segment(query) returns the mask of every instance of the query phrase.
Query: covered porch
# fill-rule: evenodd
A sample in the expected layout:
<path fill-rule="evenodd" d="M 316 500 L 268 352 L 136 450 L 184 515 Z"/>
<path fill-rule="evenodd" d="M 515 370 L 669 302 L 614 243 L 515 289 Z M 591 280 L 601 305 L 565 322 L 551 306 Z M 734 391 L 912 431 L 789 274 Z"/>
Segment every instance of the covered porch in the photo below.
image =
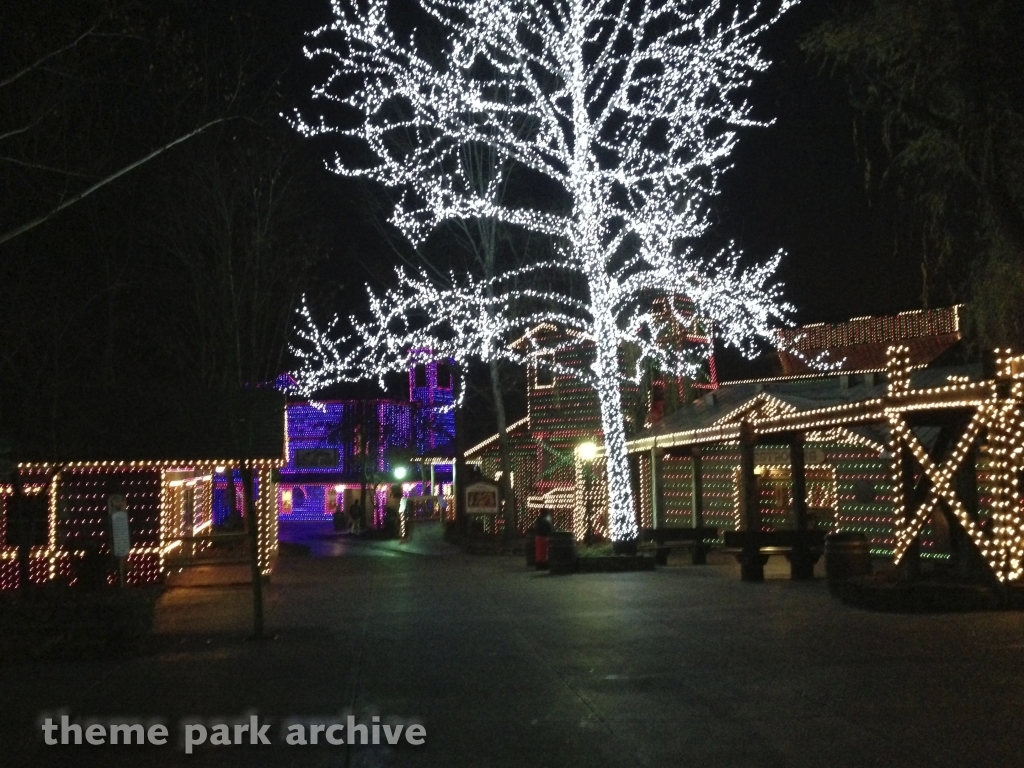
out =
<path fill-rule="evenodd" d="M 639 501 L 637 513 L 641 528 L 705 527 L 742 532 L 741 578 L 756 582 L 764 579 L 763 541 L 778 531 L 792 531 L 792 577 L 807 579 L 815 532 L 856 532 L 865 534 L 875 555 L 887 556 L 910 577 L 938 566 L 966 579 L 1014 582 L 1022 577 L 1022 512 L 1019 482 L 1024 446 L 1021 406 L 1024 401 L 1024 357 L 996 351 L 989 367 L 913 368 L 907 346 L 889 346 L 885 371 L 730 384 L 682 409 L 662 425 L 629 441 Z"/>

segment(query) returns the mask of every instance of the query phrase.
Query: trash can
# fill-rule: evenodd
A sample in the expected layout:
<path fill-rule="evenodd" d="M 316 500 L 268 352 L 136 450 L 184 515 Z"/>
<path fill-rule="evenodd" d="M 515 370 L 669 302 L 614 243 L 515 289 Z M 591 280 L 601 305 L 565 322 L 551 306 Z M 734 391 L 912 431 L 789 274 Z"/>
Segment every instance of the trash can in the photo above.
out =
<path fill-rule="evenodd" d="M 836 592 L 840 584 L 852 578 L 872 574 L 872 568 L 870 548 L 865 534 L 857 532 L 833 532 L 826 537 L 824 550 L 826 577 L 830 591 Z"/>
<path fill-rule="evenodd" d="M 550 575 L 563 575 L 573 573 L 577 570 L 575 537 L 572 532 L 554 531 L 549 538 L 548 549 L 548 561 Z"/>
<path fill-rule="evenodd" d="M 539 570 L 548 568 L 548 536 L 534 535 L 535 562 L 535 567 Z"/>
<path fill-rule="evenodd" d="M 531 532 L 525 535 L 524 544 L 524 548 L 526 563 L 526 567 L 534 567 L 536 562 L 535 541 L 535 536 Z"/>

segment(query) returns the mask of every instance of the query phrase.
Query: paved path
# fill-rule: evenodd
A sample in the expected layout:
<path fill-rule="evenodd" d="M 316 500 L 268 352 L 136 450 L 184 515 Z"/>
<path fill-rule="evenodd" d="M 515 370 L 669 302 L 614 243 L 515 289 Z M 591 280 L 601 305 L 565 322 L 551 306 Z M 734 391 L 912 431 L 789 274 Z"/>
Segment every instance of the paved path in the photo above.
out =
<path fill-rule="evenodd" d="M 828 768 L 849 766 L 1006 767 L 1024 763 L 1024 615 L 1017 613 L 915 616 L 874 614 L 845 607 L 829 598 L 823 582 L 741 584 L 734 564 L 670 567 L 649 573 L 553 577 L 529 571 L 517 559 L 461 556 L 285 557 L 267 592 L 267 625 L 274 639 L 256 643 L 244 639 L 250 621 L 246 589 L 170 590 L 161 601 L 158 638 L 151 652 L 135 660 L 0 667 L 0 765 L 6 766 L 416 766 L 561 768 L 619 766 L 802 766 Z M 287 716 L 389 715 L 424 723 L 428 732 L 424 747 L 203 747 L 188 757 L 177 747 L 43 747 L 34 728 L 39 713 L 64 708 L 74 717 L 123 715 L 164 718 L 175 736 L 181 717 L 239 716 L 251 710 L 276 722 L 269 735 L 280 743 L 279 723 Z"/>
<path fill-rule="evenodd" d="M 281 523 L 279 538 L 286 548 L 290 544 L 297 544 L 307 549 L 315 557 L 364 556 L 388 557 L 406 555 L 431 556 L 446 556 L 460 553 L 458 547 L 444 540 L 442 523 L 438 520 L 411 523 L 409 537 L 405 540 L 375 540 L 334 531 L 331 523 Z"/>

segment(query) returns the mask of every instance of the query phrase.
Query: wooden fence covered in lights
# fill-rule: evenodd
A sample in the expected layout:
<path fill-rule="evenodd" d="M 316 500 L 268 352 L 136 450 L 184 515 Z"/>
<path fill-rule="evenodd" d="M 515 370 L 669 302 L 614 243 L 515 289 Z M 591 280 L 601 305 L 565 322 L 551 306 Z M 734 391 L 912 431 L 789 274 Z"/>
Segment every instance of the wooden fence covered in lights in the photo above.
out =
<path fill-rule="evenodd" d="M 248 466 L 254 478 L 253 499 L 258 527 L 258 561 L 262 573 L 270 573 L 278 551 L 276 471 L 284 462 L 280 459 L 259 459 L 240 461 L 111 461 L 19 464 L 17 472 L 23 501 L 36 506 L 40 520 L 29 551 L 29 575 L 35 585 L 53 581 L 75 582 L 77 562 L 90 550 L 109 554 L 108 495 L 116 490 L 126 498 L 132 547 L 126 561 L 126 580 L 130 585 L 160 582 L 171 570 L 187 567 L 212 546 L 216 507 L 215 496 L 224 494 L 225 474 Z M 0 484 L 0 590 L 19 587 L 18 546 L 7 528 L 16 488 L 13 483 Z M 234 488 L 239 499 L 230 501 L 229 508 L 242 508 L 240 484 Z"/>

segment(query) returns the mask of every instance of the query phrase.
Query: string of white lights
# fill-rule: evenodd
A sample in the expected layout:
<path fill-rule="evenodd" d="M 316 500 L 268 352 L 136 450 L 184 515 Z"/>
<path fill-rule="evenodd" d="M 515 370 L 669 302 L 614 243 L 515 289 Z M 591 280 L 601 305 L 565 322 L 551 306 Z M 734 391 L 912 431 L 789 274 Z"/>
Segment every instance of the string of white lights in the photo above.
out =
<path fill-rule="evenodd" d="M 612 539 L 632 539 L 636 533 L 619 383 L 640 371 L 620 371 L 620 348 L 628 343 L 666 372 L 694 376 L 708 348 L 666 348 L 666 318 L 653 311 L 657 299 L 685 297 L 721 341 L 751 355 L 756 339 L 773 339 L 773 328 L 791 312 L 772 280 L 780 255 L 747 269 L 734 245 L 710 255 L 696 243 L 710 228 L 712 203 L 741 128 L 758 125 L 743 95 L 754 75 L 769 66 L 755 42 L 796 0 L 773 0 L 771 10 L 758 1 L 743 11 L 718 0 L 474 0 L 419 0 L 434 27 L 400 39 L 387 19 L 387 0 L 333 0 L 335 22 L 315 32 L 308 55 L 332 60 L 332 72 L 314 94 L 360 117 L 345 127 L 295 118 L 294 125 L 308 135 L 330 133 L 362 142 L 374 160 L 361 166 L 339 151 L 330 166 L 339 174 L 369 178 L 399 192 L 391 220 L 414 244 L 423 241 L 440 222 L 484 216 L 552 238 L 560 249 L 558 260 L 524 272 L 514 281 L 485 282 L 463 277 L 438 288 L 423 274 L 400 272 L 398 288 L 370 298 L 370 321 L 356 323 L 354 338 L 337 337 L 337 318 L 321 332 L 304 306 L 300 331 L 301 387 L 308 392 L 338 380 L 378 375 L 409 365 L 409 349 L 462 362 L 496 356 L 519 361 L 538 349 L 509 350 L 506 341 L 536 323 L 548 322 L 567 332 L 568 343 L 592 349 L 591 367 L 560 370 L 555 355 L 548 357 L 555 370 L 595 388 L 601 410 Z M 498 195 L 512 171 L 546 178 L 557 190 L 561 205 L 511 204 Z M 496 160 L 485 183 L 466 165 L 464 149 L 485 145 Z M 570 273 L 587 288 L 583 301 L 552 286 L 551 270 Z"/>

